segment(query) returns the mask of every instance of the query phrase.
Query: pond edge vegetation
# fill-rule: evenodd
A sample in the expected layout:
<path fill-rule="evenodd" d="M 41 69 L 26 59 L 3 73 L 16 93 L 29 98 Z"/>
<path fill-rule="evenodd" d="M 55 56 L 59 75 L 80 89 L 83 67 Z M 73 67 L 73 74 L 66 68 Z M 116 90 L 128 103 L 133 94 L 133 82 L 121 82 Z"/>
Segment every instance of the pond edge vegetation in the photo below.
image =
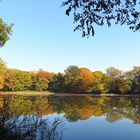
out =
<path fill-rule="evenodd" d="M 32 94 L 46 94 L 61 93 L 66 93 L 87 94 L 101 94 L 104 96 L 110 94 L 108 95 L 122 94 L 120 95 L 127 94 L 140 94 L 140 66 L 135 66 L 132 70 L 125 72 L 113 67 L 108 68 L 105 73 L 104 73 L 100 71 L 92 71 L 87 68 L 80 68 L 76 66 L 70 66 L 62 73 L 56 73 L 45 71 L 41 69 L 37 71 L 24 71 L 16 69 L 12 69 L 8 68 L 7 67 L 4 61 L 0 58 L 0 94 L 11 93 L 15 93 L 19 90 L 21 94 L 31 93 Z"/>

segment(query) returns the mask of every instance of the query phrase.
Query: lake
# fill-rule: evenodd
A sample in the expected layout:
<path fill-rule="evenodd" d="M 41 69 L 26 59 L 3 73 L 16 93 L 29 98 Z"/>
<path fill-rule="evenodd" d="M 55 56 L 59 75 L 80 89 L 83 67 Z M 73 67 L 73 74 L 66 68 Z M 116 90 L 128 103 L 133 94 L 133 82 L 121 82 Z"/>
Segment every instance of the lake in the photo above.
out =
<path fill-rule="evenodd" d="M 58 140 L 62 139 L 67 140 L 140 140 L 140 97 L 105 97 L 83 96 L 76 96 L 72 95 L 68 96 L 62 95 L 56 95 L 44 96 L 40 95 L 36 96 L 6 95 L 0 95 L 0 139 L 36 139 L 40 140 L 44 139 L 49 140 Z"/>

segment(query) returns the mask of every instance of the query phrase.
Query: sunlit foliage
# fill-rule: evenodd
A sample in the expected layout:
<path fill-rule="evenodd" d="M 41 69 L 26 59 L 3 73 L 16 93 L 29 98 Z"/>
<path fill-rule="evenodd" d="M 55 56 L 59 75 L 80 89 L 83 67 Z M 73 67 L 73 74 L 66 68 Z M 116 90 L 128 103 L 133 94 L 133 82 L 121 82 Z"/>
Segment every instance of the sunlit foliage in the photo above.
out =
<path fill-rule="evenodd" d="M 134 69 L 126 73 L 127 75 L 127 79 L 129 79 L 131 81 L 132 85 L 132 87 L 131 92 L 135 92 L 140 93 L 140 67 L 138 66 L 137 66 L 133 68 Z"/>
<path fill-rule="evenodd" d="M 31 79 L 31 74 L 28 72 L 26 72 L 14 69 L 9 69 L 5 72 L 4 85 L 4 90 L 7 91 L 5 90 L 12 91 L 20 91 L 29 89 L 29 86 L 30 88 L 32 82 Z"/>
<path fill-rule="evenodd" d="M 64 69 L 64 73 L 57 73 L 57 74 L 45 71 L 40 69 L 39 71 L 30 71 L 32 72 L 18 70 L 16 69 L 8 69 L 5 63 L 1 58 L 0 60 L 0 91 L 22 91 L 27 90 L 40 91 L 44 91 L 48 90 L 59 93 L 91 93 L 95 94 L 104 93 L 140 93 L 140 67 L 134 67 L 132 70 L 125 72 L 113 67 L 108 68 L 105 73 L 100 72 L 102 71 L 94 71 L 94 72 L 86 68 L 80 68 L 76 66 L 69 66 L 65 71 Z"/>
<path fill-rule="evenodd" d="M 0 47 L 3 47 L 8 40 L 10 39 L 10 35 L 12 34 L 12 30 L 13 24 L 9 25 L 5 24 L 1 18 L 0 19 Z"/>
<path fill-rule="evenodd" d="M 64 81 L 65 84 L 66 92 L 78 92 L 79 91 L 78 87 L 79 83 L 78 84 L 79 81 L 78 80 L 80 76 L 80 71 L 78 67 L 76 66 L 70 66 L 64 71 L 65 73 L 65 80 L 64 78 L 65 82 Z"/>
<path fill-rule="evenodd" d="M 80 68 L 80 76 L 78 79 L 79 86 L 78 84 L 79 90 L 82 92 L 80 93 L 88 92 L 86 93 L 90 92 L 91 92 L 91 91 L 93 80 L 94 79 L 92 71 L 88 70 L 90 69 L 84 68 Z"/>
<path fill-rule="evenodd" d="M 32 90 L 39 90 L 37 91 L 47 90 L 48 88 L 49 81 L 51 80 L 53 75 L 51 73 L 43 71 L 44 70 L 39 70 L 39 71 L 33 74 L 32 77 Z"/>
<path fill-rule="evenodd" d="M 93 72 L 94 79 L 92 85 L 92 92 L 95 93 L 99 93 L 107 91 L 106 90 L 106 85 L 105 81 L 106 75 L 103 73 L 99 71 L 94 71 L 96 72 Z"/>
<path fill-rule="evenodd" d="M 107 88 L 109 92 L 121 93 L 125 93 L 130 91 L 131 89 L 131 81 L 128 80 L 130 79 L 126 79 L 125 75 L 122 71 L 112 67 L 109 68 L 105 71 L 107 71 L 106 76 L 107 74 L 107 82 L 106 80 L 107 84 Z"/>

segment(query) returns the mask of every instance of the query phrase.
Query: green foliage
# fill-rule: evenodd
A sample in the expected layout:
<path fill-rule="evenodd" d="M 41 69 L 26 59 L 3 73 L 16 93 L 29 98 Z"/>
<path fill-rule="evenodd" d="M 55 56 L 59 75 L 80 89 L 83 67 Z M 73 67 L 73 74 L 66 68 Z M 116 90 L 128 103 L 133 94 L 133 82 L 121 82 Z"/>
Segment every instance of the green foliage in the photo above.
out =
<path fill-rule="evenodd" d="M 131 81 L 128 80 L 130 79 L 126 79 L 125 75 L 122 71 L 112 67 L 110 68 L 108 68 L 107 71 L 107 88 L 109 91 L 110 92 L 121 93 L 125 93 L 130 91 L 131 87 L 130 88 Z"/>
<path fill-rule="evenodd" d="M 93 71 L 93 75 L 94 79 L 92 85 L 92 89 L 90 90 L 94 93 L 101 93 L 106 91 L 106 85 L 105 81 L 106 75 L 99 71 L 95 71 L 94 73 Z"/>
<path fill-rule="evenodd" d="M 0 57 L 0 71 L 6 70 L 7 68 L 6 64 Z"/>
<path fill-rule="evenodd" d="M 0 19 L 0 47 L 3 47 L 8 40 L 10 39 L 10 35 L 12 34 L 12 30 L 13 24 L 9 25 L 5 24 L 1 18 Z"/>
<path fill-rule="evenodd" d="M 140 112 L 139 114 L 140 108 L 140 98 L 120 97 L 109 97 L 81 96 L 50 96 L 46 97 L 42 96 L 1 96 L 0 105 L 0 109 L 11 117 L 14 118 L 14 117 L 27 114 L 32 116 L 35 112 L 38 115 L 45 115 L 57 113 L 58 114 L 64 114 L 66 118 L 68 121 L 72 121 L 74 122 L 78 120 L 86 120 L 92 116 L 104 116 L 108 122 L 115 122 L 121 119 L 126 118 L 131 120 L 135 123 L 136 123 L 140 124 Z"/>
<path fill-rule="evenodd" d="M 64 74 L 59 73 L 54 77 L 49 86 L 49 89 L 52 91 L 58 92 L 75 93 L 103 93 L 107 92 L 118 93 L 127 93 L 132 92 L 133 87 L 135 90 L 139 87 L 138 76 L 134 81 L 134 78 L 132 83 L 132 81 L 128 76 L 128 74 L 121 71 L 117 69 L 112 67 L 107 69 L 107 73 L 105 74 L 99 71 L 92 72 L 86 68 L 79 68 L 76 66 L 71 66 L 66 69 Z M 137 88 L 135 86 L 136 84 Z M 138 89 L 137 92 L 139 91 Z M 135 84 L 134 82 L 135 80 Z M 133 86 L 132 84 L 133 82 Z"/>
<path fill-rule="evenodd" d="M 7 90 L 10 91 L 20 91 L 29 89 L 29 86 L 30 88 L 32 82 L 31 79 L 31 74 L 28 72 L 26 72 L 18 70 L 12 69 L 8 69 L 5 74 L 4 85 L 4 90 L 7 91 Z"/>
<path fill-rule="evenodd" d="M 0 90 L 3 89 L 4 83 L 5 69 L 6 71 L 7 67 L 4 61 L 0 58 Z"/>
<path fill-rule="evenodd" d="M 4 85 L 4 74 L 6 74 L 2 71 L 0 71 L 0 90 L 2 90 Z"/>
<path fill-rule="evenodd" d="M 76 66 L 70 66 L 63 72 L 65 72 L 65 76 L 64 80 L 65 82 L 64 83 L 66 91 L 67 92 L 77 92 L 77 83 L 78 85 L 77 80 L 80 76 L 80 71 L 78 67 Z"/>
<path fill-rule="evenodd" d="M 41 70 L 40 70 L 36 72 L 31 72 L 23 71 L 15 69 L 8 69 L 6 66 L 5 62 L 1 59 L 0 60 L 0 90 L 3 91 L 22 91 L 26 90 L 43 91 L 49 90 L 54 92 L 63 93 L 116 93 L 140 93 L 140 67 L 134 67 L 134 69 L 130 71 L 126 72 L 122 72 L 122 71 L 112 67 L 108 68 L 105 73 L 98 71 L 93 72 L 86 68 L 79 68 L 76 66 L 70 66 L 63 72 L 65 73 L 60 73 L 56 74 Z"/>
<path fill-rule="evenodd" d="M 131 92 L 135 92 L 140 93 L 140 67 L 136 66 L 138 67 L 134 67 L 133 70 L 132 70 L 128 72 L 127 73 L 128 78 L 131 82 L 132 83 L 132 87 Z"/>
<path fill-rule="evenodd" d="M 49 80 L 53 79 L 52 78 L 52 74 L 44 71 L 43 70 L 39 70 L 38 72 L 33 74 L 32 77 L 32 90 L 44 91 L 48 89 Z"/>
<path fill-rule="evenodd" d="M 4 79 L 4 86 L 3 90 L 6 91 L 14 91 L 16 87 L 17 82 L 16 77 L 15 71 L 9 69 L 9 70 L 6 71 Z"/>
<path fill-rule="evenodd" d="M 65 79 L 64 74 L 59 73 L 55 75 L 49 84 L 49 90 L 56 92 L 62 92 L 62 93 L 66 92 L 65 89 Z"/>

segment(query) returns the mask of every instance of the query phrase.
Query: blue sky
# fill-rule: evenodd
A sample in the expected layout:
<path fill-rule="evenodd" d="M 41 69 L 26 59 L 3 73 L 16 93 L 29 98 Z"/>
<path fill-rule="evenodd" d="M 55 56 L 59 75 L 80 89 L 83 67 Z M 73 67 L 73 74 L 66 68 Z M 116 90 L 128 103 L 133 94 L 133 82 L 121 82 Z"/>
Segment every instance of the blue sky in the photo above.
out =
<path fill-rule="evenodd" d="M 75 26 L 73 23 L 72 17 L 67 17 L 65 14 L 65 8 L 60 8 L 61 2 L 64 0 L 2 0 L 0 3 L 0 15 L 6 23 L 14 23 L 13 34 L 10 39 L 3 48 L 0 48 L 0 56 L 7 63 L 8 67 L 21 69 L 26 70 L 37 70 L 42 67 L 44 70 L 56 72 L 61 72 L 69 66 L 72 65 L 76 65 L 80 67 L 86 67 L 94 71 L 97 70 L 105 71 L 106 68 L 111 67 L 116 67 L 123 70 L 128 70 L 134 68 L 132 67 L 140 65 L 140 32 L 134 33 L 125 26 L 114 25 L 110 29 L 105 26 L 101 27 L 96 26 L 95 31 L 95 36 L 88 39 L 86 38 L 82 38 L 80 32 L 72 32 Z"/>

